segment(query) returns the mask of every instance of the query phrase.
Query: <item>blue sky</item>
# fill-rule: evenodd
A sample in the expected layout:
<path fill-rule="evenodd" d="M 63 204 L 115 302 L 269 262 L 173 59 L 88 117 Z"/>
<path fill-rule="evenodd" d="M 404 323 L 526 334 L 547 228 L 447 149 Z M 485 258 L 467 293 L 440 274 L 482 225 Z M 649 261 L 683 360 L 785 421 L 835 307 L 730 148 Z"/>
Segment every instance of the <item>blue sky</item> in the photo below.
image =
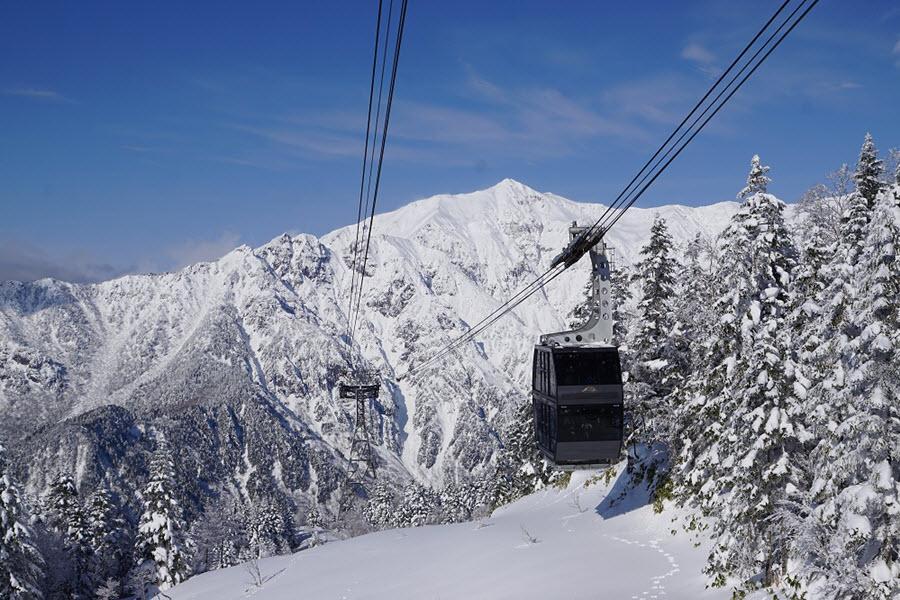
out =
<path fill-rule="evenodd" d="M 0 13 L 0 278 L 54 276 L 85 280 L 131 271 L 164 270 L 221 254 L 239 243 L 258 245 L 285 231 L 323 233 L 355 219 L 376 2 L 349 0 L 342 2 L 9 2 Z M 641 3 L 411 0 L 379 207 L 386 211 L 427 195 L 481 189 L 507 177 L 581 201 L 609 201 L 774 9 L 776 1 L 659 2 Z M 742 186 L 750 156 L 757 152 L 772 168 L 773 192 L 790 202 L 842 162 L 854 161 L 864 133 L 871 130 L 881 151 L 900 146 L 900 8 L 894 0 L 873 0 L 863 3 L 824 0 L 642 200 L 642 207 L 668 203 L 704 204 L 732 198 Z"/>

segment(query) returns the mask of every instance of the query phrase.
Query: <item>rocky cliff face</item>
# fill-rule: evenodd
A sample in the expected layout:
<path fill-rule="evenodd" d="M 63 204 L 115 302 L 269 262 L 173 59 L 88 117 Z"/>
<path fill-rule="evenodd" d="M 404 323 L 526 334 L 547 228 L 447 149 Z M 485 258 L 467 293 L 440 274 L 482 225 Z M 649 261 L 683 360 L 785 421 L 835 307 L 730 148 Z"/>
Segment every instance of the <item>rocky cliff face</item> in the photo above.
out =
<path fill-rule="evenodd" d="M 427 375 L 397 383 L 397 377 L 472 325 L 541 272 L 564 244 L 571 221 L 593 222 L 605 207 L 576 203 L 506 180 L 487 190 L 456 196 L 436 196 L 375 218 L 358 332 L 351 345 L 345 332 L 354 226 L 318 238 L 308 235 L 282 236 L 257 249 L 239 247 L 218 261 L 194 265 L 176 273 L 130 276 L 97 284 L 79 285 L 50 280 L 0 283 L 0 436 L 13 453 L 30 490 L 36 493 L 59 470 L 75 473 L 79 486 L 89 491 L 102 480 L 129 498 L 144 477 L 147 453 L 164 437 L 176 458 L 180 480 L 194 510 L 213 489 L 232 488 L 250 497 L 270 495 L 286 505 L 332 502 L 343 477 L 354 407 L 336 397 L 337 380 L 353 361 L 380 371 L 383 391 L 370 416 L 383 479 L 399 482 L 412 478 L 439 486 L 477 474 L 491 465 L 500 444 L 498 433 L 527 396 L 531 346 L 539 332 L 563 329 L 565 315 L 581 300 L 588 266 L 580 263 Z M 718 234 L 736 209 L 734 202 L 696 208 L 674 206 L 629 210 L 608 238 L 620 261 L 633 262 L 657 211 L 668 220 L 676 241 L 686 241 L 698 231 Z"/>

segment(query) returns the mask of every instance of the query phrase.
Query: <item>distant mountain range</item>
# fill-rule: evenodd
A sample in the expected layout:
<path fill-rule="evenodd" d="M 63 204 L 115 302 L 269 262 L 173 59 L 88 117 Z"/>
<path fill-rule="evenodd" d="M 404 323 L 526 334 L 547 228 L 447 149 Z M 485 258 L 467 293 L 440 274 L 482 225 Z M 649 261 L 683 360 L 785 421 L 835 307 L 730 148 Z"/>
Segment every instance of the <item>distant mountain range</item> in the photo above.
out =
<path fill-rule="evenodd" d="M 345 333 L 355 224 L 320 237 L 283 235 L 259 248 L 239 247 L 217 261 L 197 264 L 174 273 L 128 276 L 96 284 L 74 284 L 51 280 L 0 283 L 0 431 L 30 492 L 38 493 L 59 470 L 74 474 L 80 488 L 89 491 L 102 481 L 129 499 L 143 476 L 148 453 L 163 436 L 174 454 L 189 503 L 198 508 L 210 490 L 230 487 L 252 497 L 271 494 L 290 504 L 320 503 L 332 506 L 343 476 L 352 420 L 351 406 L 337 398 L 336 383 L 353 357 L 381 373 L 382 394 L 371 415 L 382 477 L 400 483 L 411 478 L 437 486 L 481 472 L 495 459 L 499 432 L 528 393 L 531 346 L 540 332 L 563 329 L 566 316 L 582 299 L 589 267 L 578 264 L 470 344 L 424 376 L 398 383 L 396 377 L 465 330 L 546 269 L 566 242 L 571 222 L 592 223 L 606 207 L 579 203 L 507 179 L 488 189 L 467 194 L 434 196 L 375 217 L 358 334 L 351 345 Z M 726 227 L 738 204 L 727 202 L 701 207 L 669 206 L 629 210 L 607 237 L 619 262 L 634 263 L 657 213 L 666 219 L 676 242 L 684 243 L 698 232 L 714 235 Z"/>

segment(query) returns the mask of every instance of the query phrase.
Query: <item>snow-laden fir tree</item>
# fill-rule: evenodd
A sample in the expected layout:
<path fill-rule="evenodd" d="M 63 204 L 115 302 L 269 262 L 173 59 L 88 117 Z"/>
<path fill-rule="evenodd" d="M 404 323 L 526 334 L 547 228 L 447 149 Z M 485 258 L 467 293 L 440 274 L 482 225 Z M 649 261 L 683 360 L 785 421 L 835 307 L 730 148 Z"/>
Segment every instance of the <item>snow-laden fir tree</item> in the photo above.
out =
<path fill-rule="evenodd" d="M 92 579 L 97 582 L 105 582 L 109 579 L 121 578 L 127 569 L 128 556 L 126 549 L 129 544 L 127 537 L 127 526 L 111 493 L 107 488 L 99 488 L 90 496 L 86 510 L 86 515 L 90 538 L 90 545 L 93 555 L 92 566 L 94 575 Z"/>
<path fill-rule="evenodd" d="M 807 243 L 801 253 L 799 262 L 794 272 L 793 298 L 789 316 L 790 331 L 792 336 L 792 357 L 796 366 L 795 376 L 800 386 L 807 391 L 806 398 L 800 401 L 806 404 L 805 410 L 807 415 L 819 408 L 811 405 L 815 396 L 810 390 L 815 389 L 823 381 L 831 367 L 831 356 L 823 340 L 820 322 L 824 317 L 825 311 L 822 305 L 828 287 L 826 280 L 829 270 L 829 263 L 833 257 L 836 244 L 827 244 L 827 236 L 817 234 L 823 230 L 813 223 L 810 227 L 812 231 Z M 815 419 L 808 419 L 808 427 L 815 430 Z"/>
<path fill-rule="evenodd" d="M 819 269 L 818 282 L 812 282 L 806 272 L 814 270 L 818 259 L 810 254 L 813 243 L 806 251 L 807 264 L 799 270 L 803 288 L 808 296 L 817 287 L 818 293 L 812 298 L 796 299 L 792 325 L 795 332 L 799 337 L 795 346 L 802 375 L 808 382 L 809 393 L 805 405 L 811 430 L 817 436 L 837 418 L 844 403 L 837 399 L 847 392 L 845 385 L 844 361 L 840 360 L 849 346 L 849 342 L 859 333 L 850 311 L 857 292 L 856 280 L 859 261 L 863 252 L 863 244 L 868 232 L 871 211 L 864 197 L 857 191 L 848 196 L 847 209 L 841 223 L 841 236 L 824 250 L 830 257 Z"/>
<path fill-rule="evenodd" d="M 114 578 L 108 578 L 97 587 L 96 594 L 96 600 L 120 600 L 122 597 L 122 585 L 120 581 Z"/>
<path fill-rule="evenodd" d="M 751 160 L 751 166 L 746 185 L 738 194 L 738 198 L 743 199 L 758 193 L 767 193 L 767 188 L 771 180 L 767 175 L 770 167 L 762 165 L 759 155 L 754 155 Z"/>
<path fill-rule="evenodd" d="M 804 525 L 822 532 L 817 538 L 825 541 L 808 549 L 812 576 L 836 597 L 895 598 L 900 591 L 900 436 L 900 377 L 897 367 L 900 344 L 900 266 L 897 261 L 897 250 L 900 246 L 900 223 L 888 192 L 877 197 L 875 210 L 854 275 L 854 287 L 858 290 L 851 302 L 848 319 L 854 324 L 851 334 L 842 339 L 834 375 L 823 398 L 829 405 L 829 410 L 821 414 L 830 418 L 818 429 L 821 438 L 813 454 L 814 481 L 810 492 L 819 503 Z"/>
<path fill-rule="evenodd" d="M 404 488 L 397 511 L 397 517 L 398 525 L 402 527 L 416 527 L 433 522 L 439 511 L 439 497 L 434 491 L 414 482 Z"/>
<path fill-rule="evenodd" d="M 691 377 L 679 392 L 678 410 L 676 414 L 677 444 L 677 484 L 679 495 L 689 503 L 697 503 L 709 511 L 716 492 L 715 485 L 723 470 L 718 453 L 718 440 L 729 435 L 726 425 L 726 418 L 732 408 L 731 382 L 742 347 L 739 323 L 749 307 L 752 260 L 747 250 L 751 244 L 750 206 L 746 201 L 720 237 L 713 252 L 718 256 L 700 302 L 711 307 L 710 328 L 696 340 L 692 349 L 694 367 Z"/>
<path fill-rule="evenodd" d="M 146 570 L 152 574 L 152 584 L 162 590 L 168 589 L 185 580 L 189 573 L 188 560 L 184 550 L 184 527 L 181 517 L 181 510 L 175 494 L 174 466 L 168 455 L 168 448 L 163 444 L 153 455 L 149 471 L 149 480 L 142 492 L 143 509 L 139 522 L 135 545 L 138 570 Z"/>
<path fill-rule="evenodd" d="M 93 578 L 94 568 L 94 555 L 91 543 L 91 532 L 85 512 L 81 504 L 75 483 L 71 476 L 61 473 L 53 481 L 44 501 L 44 511 L 47 524 L 61 537 L 65 553 L 70 562 L 71 572 L 67 576 L 61 591 L 72 598 L 87 598 L 93 594 L 96 584 Z"/>
<path fill-rule="evenodd" d="M 883 161 L 878 158 L 878 154 L 871 133 L 866 133 L 854 176 L 858 192 L 865 198 L 869 208 L 874 206 L 875 199 L 882 186 Z"/>
<path fill-rule="evenodd" d="M 796 253 L 783 219 L 784 204 L 769 194 L 758 193 L 747 198 L 747 249 L 751 276 L 745 291 L 749 303 L 740 318 L 741 348 L 727 384 L 729 391 L 728 411 L 723 414 L 730 435 L 719 438 L 715 451 L 722 467 L 713 501 L 720 513 L 714 529 L 716 540 L 710 558 L 709 571 L 721 584 L 727 576 L 736 575 L 746 580 L 760 575 L 765 586 L 776 583 L 787 575 L 790 544 L 771 517 L 783 502 L 795 496 L 804 477 L 799 462 L 805 454 L 803 445 L 811 439 L 805 428 L 800 400 L 807 392 L 795 375 L 796 365 L 792 354 L 793 342 L 788 322 L 791 299 L 791 274 L 796 263 Z"/>
<path fill-rule="evenodd" d="M 629 381 L 634 402 L 631 409 L 643 424 L 637 438 L 645 443 L 661 442 L 669 443 L 671 435 L 670 427 L 673 422 L 672 391 L 679 385 L 687 367 L 682 332 L 678 330 L 673 311 L 676 277 L 679 265 L 673 254 L 673 243 L 665 221 L 657 215 L 651 228 L 649 241 L 640 251 L 641 259 L 636 266 L 636 278 L 642 295 L 637 307 L 637 324 L 631 347 L 631 377 Z"/>
<path fill-rule="evenodd" d="M 287 553 L 290 549 L 287 537 L 287 526 L 285 517 L 278 505 L 273 502 L 265 500 L 259 500 L 254 502 L 249 515 L 249 520 L 247 524 L 248 540 L 250 549 L 254 558 L 260 558 Z"/>
<path fill-rule="evenodd" d="M 29 523 L 29 515 L 21 499 L 20 493 L 8 470 L 5 449 L 0 444 L 0 598 L 12 600 L 39 600 L 43 598 L 42 589 L 42 581 L 45 564 L 32 540 L 33 536 Z"/>
<path fill-rule="evenodd" d="M 492 504 L 498 506 L 508 503 L 542 488 L 556 479 L 558 475 L 544 458 L 536 444 L 534 430 L 534 411 L 533 404 L 529 399 L 518 406 L 514 417 L 504 433 L 504 448 L 499 461 L 495 494 Z"/>
<path fill-rule="evenodd" d="M 678 396 L 682 397 L 687 378 L 695 369 L 701 342 L 707 338 L 714 325 L 715 316 L 711 306 L 713 283 L 712 278 L 711 241 L 699 233 L 685 247 L 682 264 L 677 265 L 675 291 L 672 306 L 674 324 L 671 342 L 681 349 L 680 358 L 687 362 L 683 367 L 684 378 L 679 383 Z"/>
<path fill-rule="evenodd" d="M 305 522 L 306 526 L 309 530 L 310 535 L 309 546 L 314 547 L 320 545 L 321 542 L 320 535 L 322 529 L 323 523 L 322 517 L 320 515 L 317 507 L 314 505 L 310 507 L 305 516 Z"/>
<path fill-rule="evenodd" d="M 228 567 L 238 563 L 241 549 L 247 546 L 246 533 L 242 520 L 238 515 L 239 509 L 231 495 L 223 492 L 219 497 L 206 506 L 202 514 L 192 526 L 191 537 L 196 550 L 194 556 L 194 572 L 200 572 Z"/>
<path fill-rule="evenodd" d="M 682 497 L 699 504 L 705 513 L 717 516 L 713 526 L 715 544 L 706 569 L 716 585 L 722 585 L 733 575 L 746 582 L 756 579 L 768 585 L 784 576 L 790 548 L 772 516 L 781 503 L 793 497 L 804 474 L 799 464 L 807 438 L 797 396 L 805 392 L 796 375 L 788 317 L 791 305 L 791 276 L 797 257 L 783 218 L 784 204 L 758 188 L 746 198 L 722 238 L 714 288 L 716 320 L 710 336 L 703 344 L 703 357 L 685 391 L 686 402 L 679 407 L 678 429 L 681 437 L 677 484 Z M 755 160 L 750 181 L 761 175 Z"/>
<path fill-rule="evenodd" d="M 363 508 L 363 515 L 367 522 L 376 529 L 384 529 L 398 526 L 396 520 L 395 500 L 390 488 L 382 483 L 379 482 L 374 484 L 369 492 L 368 500 Z"/>

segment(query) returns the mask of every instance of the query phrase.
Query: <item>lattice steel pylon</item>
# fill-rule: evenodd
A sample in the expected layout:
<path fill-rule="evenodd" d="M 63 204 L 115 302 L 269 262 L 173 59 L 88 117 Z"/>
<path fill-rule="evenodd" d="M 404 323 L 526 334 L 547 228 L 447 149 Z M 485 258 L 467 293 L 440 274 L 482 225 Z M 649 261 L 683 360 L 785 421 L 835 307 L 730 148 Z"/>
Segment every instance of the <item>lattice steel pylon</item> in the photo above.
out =
<path fill-rule="evenodd" d="M 364 477 L 367 475 L 373 479 L 376 478 L 376 468 L 366 416 L 368 411 L 369 402 L 378 398 L 379 384 L 341 383 L 339 387 L 340 398 L 355 400 L 356 414 L 349 455 L 348 476 L 348 485 L 365 487 Z"/>

